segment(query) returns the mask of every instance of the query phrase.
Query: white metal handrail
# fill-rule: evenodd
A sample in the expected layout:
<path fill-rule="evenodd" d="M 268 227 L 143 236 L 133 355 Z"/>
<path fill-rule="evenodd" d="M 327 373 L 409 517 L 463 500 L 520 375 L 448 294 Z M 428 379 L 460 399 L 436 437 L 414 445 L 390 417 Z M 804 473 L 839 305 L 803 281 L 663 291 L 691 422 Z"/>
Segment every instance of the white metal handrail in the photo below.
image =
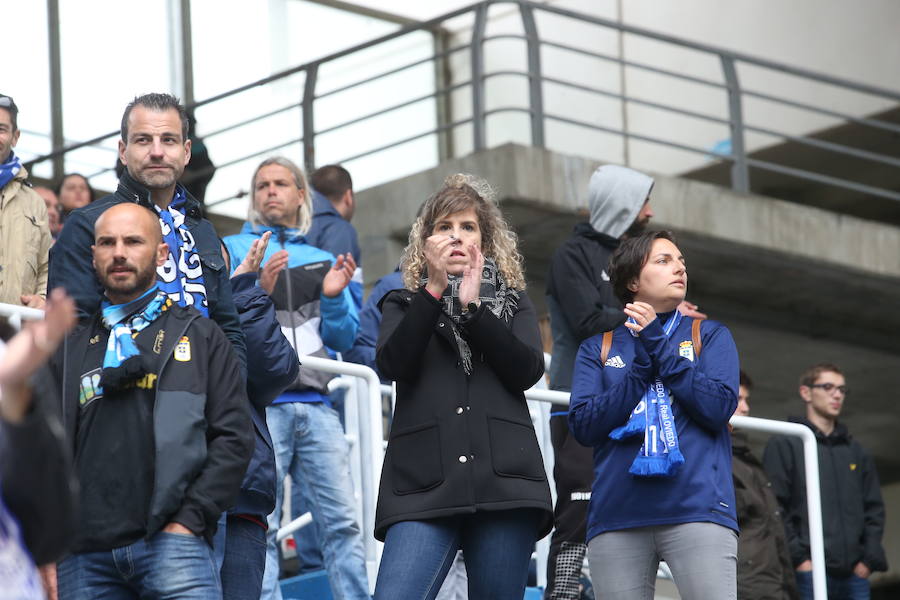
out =
<path fill-rule="evenodd" d="M 826 600 L 827 596 L 820 492 L 817 443 L 814 433 L 806 426 L 799 424 L 753 417 L 733 416 L 729 422 L 736 428 L 802 438 L 806 481 L 807 503 L 813 583 L 814 600 Z M 550 390 L 532 390 L 525 392 L 526 399 L 568 406 L 570 402 L 570 393 Z"/>
<path fill-rule="evenodd" d="M 21 326 L 23 320 L 42 320 L 44 317 L 44 310 L 17 305 L 4 303 L 0 303 L 0 317 L 6 317 L 11 326 L 18 330 Z"/>

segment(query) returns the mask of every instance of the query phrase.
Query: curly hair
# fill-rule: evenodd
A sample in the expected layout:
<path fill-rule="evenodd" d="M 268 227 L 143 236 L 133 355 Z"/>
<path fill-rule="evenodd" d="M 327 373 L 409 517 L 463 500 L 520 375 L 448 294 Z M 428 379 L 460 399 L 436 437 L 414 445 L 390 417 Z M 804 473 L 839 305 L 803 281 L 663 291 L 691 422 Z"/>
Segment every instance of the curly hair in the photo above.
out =
<path fill-rule="evenodd" d="M 441 188 L 423 204 L 409 234 L 409 241 L 402 255 L 401 264 L 404 284 L 408 290 L 415 290 L 421 287 L 421 280 L 427 269 L 424 251 L 426 239 L 432 235 L 436 222 L 446 216 L 471 208 L 475 209 L 482 237 L 481 252 L 494 260 L 507 285 L 512 289 L 524 290 L 526 286 L 522 257 L 517 248 L 517 237 L 503 217 L 497 204 L 495 191 L 486 181 L 471 174 L 459 173 L 447 177 Z"/>

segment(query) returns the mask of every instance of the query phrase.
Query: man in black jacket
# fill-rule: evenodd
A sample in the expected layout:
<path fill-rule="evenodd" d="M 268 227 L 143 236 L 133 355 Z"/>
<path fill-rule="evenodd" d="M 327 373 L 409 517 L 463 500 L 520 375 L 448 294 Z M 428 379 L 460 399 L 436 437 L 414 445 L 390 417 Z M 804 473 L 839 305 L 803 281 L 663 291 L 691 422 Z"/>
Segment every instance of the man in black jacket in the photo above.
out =
<path fill-rule="evenodd" d="M 790 418 L 794 422 L 802 423 L 814 431 L 817 439 L 825 556 L 829 598 L 852 599 L 869 598 L 869 577 L 872 572 L 888 570 L 882 542 L 885 519 L 885 512 L 875 465 L 870 456 L 850 434 L 846 426 L 837 420 L 847 395 L 845 377 L 834 364 L 822 363 L 809 368 L 800 379 L 799 393 L 806 407 L 806 419 Z M 805 473 L 801 440 L 780 436 L 771 439 L 764 453 L 764 463 L 784 515 L 788 546 L 802 599 L 812 598 L 812 583 Z"/>
<path fill-rule="evenodd" d="M 179 306 L 158 286 L 157 267 L 165 263 L 170 252 L 162 241 L 158 218 L 151 210 L 128 202 L 109 208 L 96 222 L 93 261 L 105 295 L 101 308 L 68 341 L 51 363 L 62 389 L 61 411 L 64 428 L 74 451 L 76 473 L 81 484 L 74 553 L 58 565 L 60 598 L 137 597 L 221 598 L 219 578 L 210 545 L 218 518 L 234 501 L 251 453 L 253 438 L 244 383 L 233 348 L 219 328 L 194 308 Z"/>
<path fill-rule="evenodd" d="M 93 242 L 95 221 L 112 206 L 123 203 L 135 203 L 153 210 L 158 216 L 168 247 L 168 259 L 157 269 L 160 286 L 173 301 L 183 306 L 193 306 L 220 326 L 236 351 L 242 371 L 246 364 L 245 342 L 233 301 L 231 288 L 215 229 L 209 221 L 202 218 L 200 205 L 178 181 L 191 157 L 191 141 L 188 137 L 188 119 L 184 108 L 175 97 L 168 94 L 147 94 L 136 98 L 125 109 L 122 120 L 119 159 L 126 167 L 121 176 L 116 192 L 71 213 L 59 238 L 51 250 L 48 289 L 62 286 L 76 301 L 79 317 L 84 318 L 93 314 L 101 303 L 103 291 L 92 265 L 91 246 Z"/>
<path fill-rule="evenodd" d="M 550 388 L 570 392 L 575 357 L 582 341 L 598 333 L 614 329 L 625 321 L 625 315 L 613 292 L 606 270 L 610 257 L 622 238 L 641 231 L 653 216 L 649 203 L 653 179 L 641 173 L 615 164 L 598 167 L 592 176 L 588 188 L 590 221 L 577 224 L 571 237 L 555 251 L 548 274 L 547 299 L 553 337 L 553 356 L 550 366 Z M 551 413 L 551 437 L 555 453 L 554 476 L 557 492 L 555 527 L 551 541 L 545 598 L 575 600 L 581 598 L 580 582 L 582 566 L 586 552 L 585 535 L 586 516 L 593 478 L 593 463 L 591 450 L 577 443 L 569 434 L 566 410 Z"/>

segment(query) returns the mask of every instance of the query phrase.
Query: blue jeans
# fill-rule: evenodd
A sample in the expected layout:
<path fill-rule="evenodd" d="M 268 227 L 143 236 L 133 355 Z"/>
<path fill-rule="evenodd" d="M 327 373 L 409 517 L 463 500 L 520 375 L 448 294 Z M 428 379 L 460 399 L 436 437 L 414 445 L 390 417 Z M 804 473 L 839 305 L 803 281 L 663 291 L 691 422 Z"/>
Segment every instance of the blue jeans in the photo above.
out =
<path fill-rule="evenodd" d="M 153 598 L 157 600 L 219 600 L 222 596 L 219 577 L 211 547 L 200 537 L 184 534 L 159 532 L 147 540 L 142 539 L 130 545 L 107 551 L 83 553 L 69 556 L 58 565 L 58 587 L 60 600 L 128 600 L 140 598 Z"/>
<path fill-rule="evenodd" d="M 538 511 L 532 508 L 505 511 L 485 512 L 421 521 L 405 521 L 390 526 L 387 532 L 375 590 L 375 600 L 434 600 L 457 554 L 457 550 L 462 549 L 468 578 L 469 598 L 489 598 L 493 600 L 521 600 L 525 590 L 531 554 L 536 540 L 539 517 Z"/>
<path fill-rule="evenodd" d="M 318 524 L 324 561 L 332 594 L 335 600 L 354 599 L 369 599 L 367 574 L 360 530 L 355 518 L 352 483 L 349 467 L 349 449 L 337 413 L 325 404 L 293 402 L 273 405 L 267 408 L 267 422 L 274 445 L 276 464 L 276 506 L 269 518 L 268 546 L 262 598 L 266 600 L 281 600 L 281 594 L 278 586 L 279 564 L 278 550 L 275 537 L 281 521 L 284 476 L 290 474 L 293 483 L 303 482 L 309 489 L 308 499 L 313 518 Z"/>
<path fill-rule="evenodd" d="M 847 577 L 836 577 L 826 574 L 826 583 L 829 600 L 870 600 L 870 581 L 852 574 Z M 813 600 L 812 571 L 796 571 L 795 575 L 801 599 L 806 600 Z"/>
<path fill-rule="evenodd" d="M 258 524 L 240 517 L 229 517 L 227 521 L 224 560 L 221 569 L 223 600 L 257 600 L 260 596 L 266 561 L 266 531 Z"/>
<path fill-rule="evenodd" d="M 324 561 L 321 551 L 319 524 L 314 520 L 312 523 L 295 533 L 294 536 L 300 575 L 324 569 Z M 311 504 L 308 498 L 309 494 L 308 486 L 302 481 L 291 486 L 291 518 L 296 519 L 307 512 L 311 512 Z"/>

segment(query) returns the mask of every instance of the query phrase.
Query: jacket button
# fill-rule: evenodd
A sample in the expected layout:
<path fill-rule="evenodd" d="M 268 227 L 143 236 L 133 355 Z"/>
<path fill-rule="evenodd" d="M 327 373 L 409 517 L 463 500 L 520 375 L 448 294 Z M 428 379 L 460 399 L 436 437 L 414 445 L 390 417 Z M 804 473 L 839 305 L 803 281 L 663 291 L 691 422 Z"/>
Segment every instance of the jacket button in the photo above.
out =
<path fill-rule="evenodd" d="M 465 410 L 461 407 L 457 407 L 456 410 L 456 414 L 462 414 L 464 411 Z"/>
<path fill-rule="evenodd" d="M 442 328 L 446 325 L 442 322 L 440 322 L 438 326 L 441 328 Z"/>
<path fill-rule="evenodd" d="M 465 463 L 468 461 L 468 457 L 464 455 L 460 455 L 457 460 L 461 463 Z"/>
<path fill-rule="evenodd" d="M 465 407 L 467 411 L 472 409 L 471 408 L 470 406 L 469 406 L 467 406 Z"/>

